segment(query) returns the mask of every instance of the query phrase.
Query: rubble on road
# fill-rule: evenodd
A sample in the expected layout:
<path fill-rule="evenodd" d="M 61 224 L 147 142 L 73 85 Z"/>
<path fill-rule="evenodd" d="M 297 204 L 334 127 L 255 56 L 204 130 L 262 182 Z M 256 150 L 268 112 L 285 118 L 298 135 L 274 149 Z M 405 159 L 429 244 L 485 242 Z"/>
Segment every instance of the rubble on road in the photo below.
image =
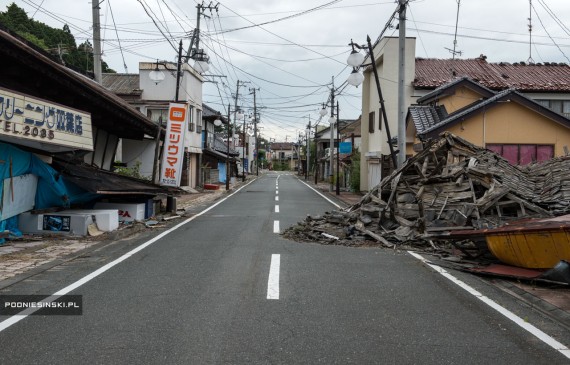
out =
<path fill-rule="evenodd" d="M 302 222 L 288 229 L 283 233 L 285 237 L 300 241 L 310 241 L 328 244 L 355 246 L 374 244 L 392 248 L 403 246 L 419 246 L 434 250 L 454 246 L 464 252 L 479 250 L 477 243 L 468 240 L 450 241 L 449 233 L 458 230 L 473 230 L 499 227 L 512 220 L 557 216 L 570 212 L 570 157 L 559 157 L 544 163 L 525 166 L 515 166 L 494 152 L 474 145 L 450 133 L 443 133 L 439 139 L 433 141 L 363 197 L 360 202 L 346 209 L 329 212 L 317 217 L 309 216 Z"/>

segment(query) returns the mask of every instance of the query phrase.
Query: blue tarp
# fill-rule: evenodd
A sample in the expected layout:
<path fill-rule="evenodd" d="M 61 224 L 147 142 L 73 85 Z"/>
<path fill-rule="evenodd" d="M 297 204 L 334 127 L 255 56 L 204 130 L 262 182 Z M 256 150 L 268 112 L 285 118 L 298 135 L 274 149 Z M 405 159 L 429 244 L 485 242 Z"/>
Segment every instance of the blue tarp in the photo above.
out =
<path fill-rule="evenodd" d="M 226 164 L 224 161 L 223 163 L 219 162 L 218 161 L 219 178 L 219 182 L 224 183 L 226 182 Z"/>
<path fill-rule="evenodd" d="M 9 144 L 0 143 L 0 196 L 3 189 L 4 179 L 32 173 L 38 177 L 38 182 L 35 200 L 35 209 L 43 209 L 55 207 L 68 207 L 72 204 L 79 204 L 88 202 L 98 197 L 98 195 L 85 191 L 78 186 L 68 181 L 50 166 L 31 153 L 19 149 Z M 11 231 L 17 227 L 17 217 L 13 217 L 0 222 L 0 232 L 8 229 Z M 5 242 L 0 238 L 0 244 Z"/>

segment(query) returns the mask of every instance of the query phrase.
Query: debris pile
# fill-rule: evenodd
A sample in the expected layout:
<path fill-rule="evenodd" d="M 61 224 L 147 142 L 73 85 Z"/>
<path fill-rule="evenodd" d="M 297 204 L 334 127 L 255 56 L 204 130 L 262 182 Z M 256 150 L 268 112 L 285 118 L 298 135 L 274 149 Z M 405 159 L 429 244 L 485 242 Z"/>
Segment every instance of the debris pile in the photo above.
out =
<path fill-rule="evenodd" d="M 502 157 L 489 150 L 474 145 L 449 133 L 444 133 L 389 176 L 362 198 L 360 202 L 344 210 L 330 212 L 318 217 L 309 217 L 284 232 L 285 237 L 301 241 L 316 241 L 321 243 L 353 246 L 367 244 L 372 240 L 387 247 L 395 247 L 399 245 L 436 247 L 435 243 L 448 240 L 450 232 L 460 230 L 470 230 L 499 227 L 512 220 L 556 216 L 570 212 L 570 158 L 564 157 L 554 159 L 544 163 L 521 167 L 512 165 Z"/>

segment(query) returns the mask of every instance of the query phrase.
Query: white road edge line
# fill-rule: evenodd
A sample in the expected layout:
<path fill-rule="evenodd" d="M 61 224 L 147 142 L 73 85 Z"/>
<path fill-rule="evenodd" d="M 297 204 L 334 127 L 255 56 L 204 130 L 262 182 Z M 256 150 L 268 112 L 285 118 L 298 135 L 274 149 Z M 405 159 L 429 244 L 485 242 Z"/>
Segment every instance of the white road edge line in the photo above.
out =
<path fill-rule="evenodd" d="M 275 205 L 275 213 L 279 213 L 279 205 Z"/>
<path fill-rule="evenodd" d="M 409 254 L 421 261 L 425 264 L 477 298 L 504 316 L 554 349 L 566 357 L 570 359 L 570 349 L 547 334 L 497 303 L 470 286 L 449 273 L 444 269 L 436 265 L 430 263 L 422 256 L 412 251 L 408 251 Z"/>
<path fill-rule="evenodd" d="M 272 299 L 279 299 L 279 286 L 280 264 L 280 254 L 272 254 L 270 267 L 268 280 L 267 295 L 267 299 L 271 300 Z"/>
<path fill-rule="evenodd" d="M 225 201 L 256 180 L 252 180 L 238 189 L 234 192 L 218 202 L 193 216 L 180 223 L 168 230 L 162 233 L 148 241 L 98 269 L 55 293 L 51 296 L 41 301 L 43 302 L 50 303 L 54 301 L 58 298 L 78 288 L 122 262 L 142 250 L 174 231 L 204 214 Z M 1 332 L 15 324 L 41 308 L 29 308 L 16 315 L 14 315 L 5 320 L 0 323 L 0 332 Z"/>
<path fill-rule="evenodd" d="M 326 200 L 338 208 L 342 208 L 341 206 L 334 202 L 317 190 L 312 187 L 308 184 L 301 180 L 298 180 L 302 183 L 308 187 L 312 190 L 314 191 Z"/>
<path fill-rule="evenodd" d="M 275 220 L 274 223 L 273 233 L 280 233 L 280 225 L 278 220 Z"/>

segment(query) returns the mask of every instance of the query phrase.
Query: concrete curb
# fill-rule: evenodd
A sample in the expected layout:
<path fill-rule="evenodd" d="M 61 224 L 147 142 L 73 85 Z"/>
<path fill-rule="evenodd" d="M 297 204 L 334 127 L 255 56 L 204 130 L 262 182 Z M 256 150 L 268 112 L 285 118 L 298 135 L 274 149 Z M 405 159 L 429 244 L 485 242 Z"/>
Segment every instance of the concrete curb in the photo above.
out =
<path fill-rule="evenodd" d="M 514 298 L 524 303 L 533 309 L 539 312 L 557 322 L 569 331 L 570 331 L 570 313 L 553 305 L 541 298 L 532 294 L 532 293 L 520 288 L 508 281 L 502 280 L 496 280 L 491 283 L 502 291 L 510 295 Z"/>

